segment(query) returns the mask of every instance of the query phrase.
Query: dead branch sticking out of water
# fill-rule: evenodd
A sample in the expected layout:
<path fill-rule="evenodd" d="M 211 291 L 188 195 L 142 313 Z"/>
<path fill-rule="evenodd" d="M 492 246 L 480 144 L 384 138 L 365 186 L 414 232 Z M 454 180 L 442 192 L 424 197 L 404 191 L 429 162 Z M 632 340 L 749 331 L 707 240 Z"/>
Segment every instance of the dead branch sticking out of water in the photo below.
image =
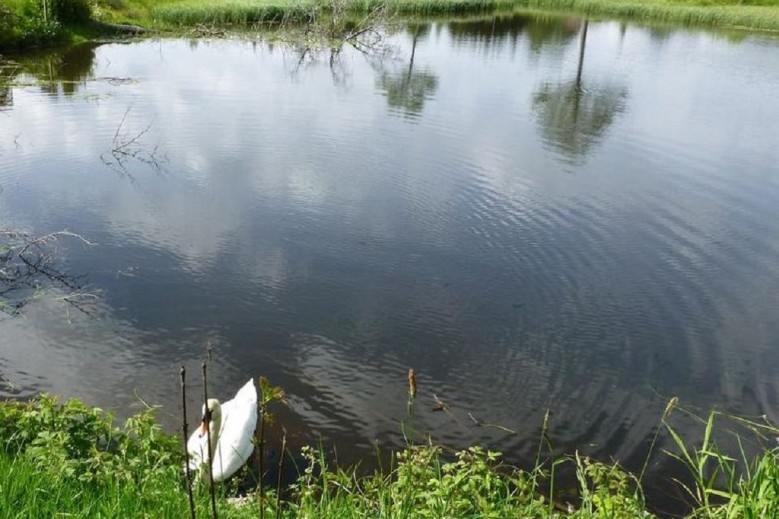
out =
<path fill-rule="evenodd" d="M 448 411 L 448 405 L 444 402 L 434 393 L 433 392 L 432 396 L 434 400 L 434 405 L 432 409 L 434 411 Z"/>
<path fill-rule="evenodd" d="M 229 35 L 228 31 L 223 27 L 212 24 L 207 24 L 199 23 L 187 32 L 188 35 L 199 38 L 205 37 L 206 38 L 227 38 Z"/>
<path fill-rule="evenodd" d="M 10 315 L 18 315 L 27 304 L 36 299 L 46 299 L 64 302 L 83 313 L 89 314 L 87 304 L 99 298 L 94 291 L 80 284 L 75 277 L 65 272 L 57 263 L 60 243 L 63 237 L 74 238 L 88 246 L 96 245 L 79 234 L 63 230 L 35 237 L 21 231 L 10 229 L 0 229 L 0 312 Z M 55 295 L 46 293 L 50 289 L 55 289 L 63 293 Z"/>
<path fill-rule="evenodd" d="M 180 384 L 182 400 L 182 437 L 185 465 L 185 472 L 189 506 L 191 519 L 195 519 L 195 509 L 193 492 L 192 487 L 192 478 L 190 469 L 189 450 L 187 444 L 187 438 L 188 430 L 186 404 L 186 388 L 185 384 L 186 370 L 183 364 L 180 369 Z"/>
<path fill-rule="evenodd" d="M 19 393 L 19 389 L 7 378 L 4 375 L 0 374 L 0 387 L 2 387 L 9 392 L 13 394 L 15 393 Z"/>
<path fill-rule="evenodd" d="M 127 163 L 131 161 L 137 161 L 146 165 L 157 171 L 162 171 L 162 166 L 166 159 L 164 155 L 160 154 L 159 143 L 151 147 L 144 144 L 142 139 L 152 127 L 153 121 L 149 122 L 142 130 L 135 134 L 122 134 L 123 126 L 133 106 L 129 106 L 123 115 L 117 128 L 112 140 L 111 148 L 108 152 L 101 154 L 101 160 L 107 166 L 123 174 L 127 174 Z"/>

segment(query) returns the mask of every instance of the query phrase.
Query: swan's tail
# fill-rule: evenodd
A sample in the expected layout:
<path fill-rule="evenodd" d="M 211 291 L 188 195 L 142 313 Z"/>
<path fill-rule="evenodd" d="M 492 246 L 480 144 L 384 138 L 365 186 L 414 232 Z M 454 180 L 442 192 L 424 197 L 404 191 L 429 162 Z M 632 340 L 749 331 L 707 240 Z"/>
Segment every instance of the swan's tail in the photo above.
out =
<path fill-rule="evenodd" d="M 256 405 L 257 401 L 257 390 L 253 379 L 250 379 L 237 393 L 234 400 L 238 402 L 250 403 Z"/>

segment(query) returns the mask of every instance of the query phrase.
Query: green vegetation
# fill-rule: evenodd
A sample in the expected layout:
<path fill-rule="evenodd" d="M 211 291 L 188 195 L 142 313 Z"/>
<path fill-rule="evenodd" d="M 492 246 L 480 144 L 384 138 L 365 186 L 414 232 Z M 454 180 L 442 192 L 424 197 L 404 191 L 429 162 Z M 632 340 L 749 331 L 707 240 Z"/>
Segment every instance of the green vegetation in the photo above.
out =
<path fill-rule="evenodd" d="M 686 25 L 704 25 L 720 27 L 734 27 L 773 31 L 779 31 L 779 3 L 775 0 L 690 0 L 625 0 L 621 1 L 605 0 L 527 0 L 527 6 L 539 9 L 562 9 L 597 16 L 617 17 L 634 20 L 663 22 Z"/>
<path fill-rule="evenodd" d="M 26 47 L 50 43 L 61 40 L 62 34 L 62 25 L 54 18 L 44 17 L 43 10 L 40 5 L 34 2 L 27 2 L 19 0 L 2 0 L 0 4 L 0 49 L 12 47 Z"/>
<path fill-rule="evenodd" d="M 0 0 L 0 49 L 14 47 L 19 48 L 48 45 L 66 41 L 74 35 L 77 30 L 89 22 L 92 16 L 92 0 Z"/>
<path fill-rule="evenodd" d="M 368 13 L 383 6 L 393 13 L 408 15 L 448 14 L 482 12 L 510 9 L 518 4 L 513 0 L 339 0 L 329 2 L 317 0 L 229 0 L 216 4 L 202 0 L 183 0 L 178 2 L 172 2 L 152 8 L 150 15 L 152 19 L 166 24 L 179 25 L 190 25 L 199 23 L 212 24 L 249 24 L 267 22 L 278 22 L 284 20 L 297 20 L 309 17 L 320 11 L 329 12 L 338 10 L 356 13 Z"/>
<path fill-rule="evenodd" d="M 502 11 L 514 9 L 530 9 L 574 12 L 594 16 L 606 16 L 647 21 L 655 21 L 689 25 L 706 25 L 722 27 L 739 27 L 775 31 L 779 30 L 779 1 L 775 0 L 527 0 L 299 0 L 223 0 L 219 2 L 204 0 L 169 0 L 146 8 L 146 15 L 141 14 L 142 8 L 134 9 L 138 21 L 151 20 L 156 24 L 189 25 L 200 23 L 227 24 L 256 23 L 298 17 L 316 8 L 333 9 L 333 7 L 360 13 L 368 12 L 380 6 L 388 8 L 391 12 L 408 15 L 430 15 Z"/>
<path fill-rule="evenodd" d="M 264 490 L 264 517 L 323 517 L 442 518 L 446 517 L 611 518 L 649 517 L 641 488 L 642 475 L 632 476 L 613 463 L 605 464 L 577 455 L 545 459 L 541 448 L 534 468 L 526 471 L 503 464 L 500 455 L 476 446 L 448 457 L 437 445 L 412 445 L 393 455 L 393 468 L 363 476 L 354 469 L 329 466 L 323 451 L 305 447 L 299 459 L 298 477 L 291 487 Z M 114 426 L 111 416 L 72 400 L 62 404 L 44 395 L 30 403 L 0 403 L 0 517 L 140 517 L 179 518 L 189 516 L 189 504 L 184 479 L 180 440 L 161 431 L 149 410 L 128 420 L 122 428 Z M 667 453 L 688 469 L 690 484 L 677 483 L 692 507 L 689 518 L 758 518 L 779 516 L 779 447 L 761 448 L 751 460 L 746 454 L 744 436 L 737 436 L 738 458 L 724 454 L 715 441 L 715 430 L 728 423 L 755 434 L 751 436 L 771 443 L 778 429 L 766 422 L 754 422 L 713 413 L 702 424 L 703 442 L 697 448 L 682 439 L 668 421 L 676 402 L 674 398 L 667 408 L 653 446 L 664 430 L 674 450 Z M 258 493 L 238 503 L 228 498 L 237 492 L 228 485 L 218 487 L 217 506 L 220 517 L 260 517 Z M 556 476 L 566 466 L 574 471 L 579 486 L 561 501 Z M 210 517 L 209 495 L 203 483 L 195 486 L 195 506 L 200 517 Z"/>
<path fill-rule="evenodd" d="M 201 24 L 245 26 L 260 23 L 303 20 L 324 12 L 343 11 L 364 14 L 381 7 L 393 13 L 411 16 L 494 12 L 498 11 L 529 10 L 570 12 L 596 17 L 616 17 L 626 19 L 678 24 L 779 31 L 779 0 L 216 0 L 0 0 L 0 49 L 25 48 L 48 45 L 93 37 L 116 29 L 104 24 L 133 24 L 157 30 L 175 31 Z"/>

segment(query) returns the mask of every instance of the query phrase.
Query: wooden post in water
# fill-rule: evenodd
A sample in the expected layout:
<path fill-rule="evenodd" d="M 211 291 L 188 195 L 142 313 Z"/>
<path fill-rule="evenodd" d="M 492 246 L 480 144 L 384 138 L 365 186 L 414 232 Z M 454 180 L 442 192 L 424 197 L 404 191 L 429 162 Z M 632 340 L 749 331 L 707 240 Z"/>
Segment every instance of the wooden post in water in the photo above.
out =
<path fill-rule="evenodd" d="M 182 399 L 182 437 L 185 461 L 185 471 L 191 519 L 196 519 L 196 515 L 192 487 L 192 482 L 189 464 L 189 457 L 187 445 L 187 435 L 188 431 L 186 405 L 186 400 L 185 377 L 186 371 L 184 366 L 182 365 L 180 369 L 180 379 Z"/>
<path fill-rule="evenodd" d="M 209 484 L 209 490 L 211 499 L 212 515 L 212 519 L 217 519 L 217 515 L 215 499 L 215 492 L 213 478 L 213 454 L 210 440 L 211 436 L 211 423 L 210 412 L 208 408 L 207 372 L 207 361 L 204 360 L 202 364 L 203 383 L 204 393 L 204 399 L 207 421 L 206 425 L 208 460 Z"/>

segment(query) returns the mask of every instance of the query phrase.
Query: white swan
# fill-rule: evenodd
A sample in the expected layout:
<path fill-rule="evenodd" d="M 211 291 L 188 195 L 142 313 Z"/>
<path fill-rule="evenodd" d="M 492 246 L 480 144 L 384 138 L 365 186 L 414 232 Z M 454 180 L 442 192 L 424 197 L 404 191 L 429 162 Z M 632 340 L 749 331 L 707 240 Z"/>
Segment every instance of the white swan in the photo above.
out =
<path fill-rule="evenodd" d="M 203 420 L 200 427 L 194 431 L 187 443 L 190 470 L 202 470 L 202 478 L 208 482 L 208 440 L 209 434 L 213 456 L 213 482 L 224 481 L 236 472 L 247 461 L 253 450 L 252 438 L 257 424 L 257 390 L 251 378 L 237 393 L 233 399 L 222 404 L 217 399 L 209 399 L 203 409 Z"/>

